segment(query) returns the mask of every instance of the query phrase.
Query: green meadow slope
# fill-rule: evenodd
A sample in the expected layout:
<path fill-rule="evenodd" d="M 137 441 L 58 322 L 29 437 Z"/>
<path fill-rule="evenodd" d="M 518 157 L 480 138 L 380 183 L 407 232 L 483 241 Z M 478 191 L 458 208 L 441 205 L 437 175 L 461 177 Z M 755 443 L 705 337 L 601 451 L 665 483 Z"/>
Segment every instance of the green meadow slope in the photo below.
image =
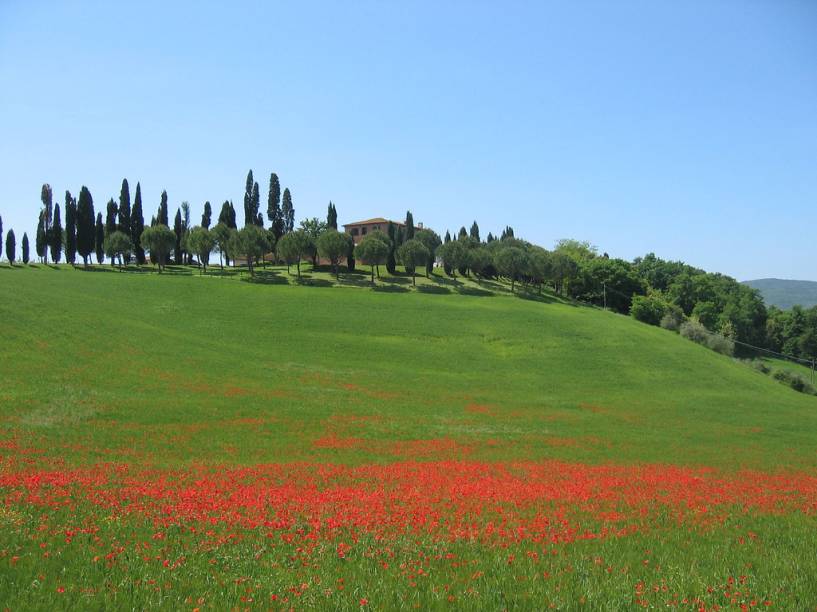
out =
<path fill-rule="evenodd" d="M 207 463 L 248 464 L 307 460 L 355 464 L 413 458 L 465 457 L 488 460 L 557 458 L 597 463 L 669 463 L 739 469 L 817 466 L 817 398 L 798 394 L 747 367 L 665 331 L 611 313 L 564 303 L 554 298 L 524 299 L 501 292 L 472 295 L 376 291 L 358 287 L 284 285 L 285 269 L 257 284 L 213 276 L 140 274 L 33 267 L 27 269 L 2 267 L 0 311 L 0 437 L 17 439 L 73 464 L 102 461 L 144 462 L 167 466 Z"/>

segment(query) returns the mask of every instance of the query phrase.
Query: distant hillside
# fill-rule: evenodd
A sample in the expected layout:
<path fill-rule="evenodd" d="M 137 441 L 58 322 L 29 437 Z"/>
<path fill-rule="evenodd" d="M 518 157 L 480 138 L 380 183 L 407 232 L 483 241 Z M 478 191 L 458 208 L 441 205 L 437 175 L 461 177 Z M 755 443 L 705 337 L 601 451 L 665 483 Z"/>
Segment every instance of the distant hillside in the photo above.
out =
<path fill-rule="evenodd" d="M 769 306 L 773 305 L 783 309 L 788 309 L 795 305 L 800 305 L 806 307 L 817 305 L 817 281 L 790 280 L 769 278 L 756 280 L 744 281 L 748 285 L 761 291 L 765 303 Z"/>

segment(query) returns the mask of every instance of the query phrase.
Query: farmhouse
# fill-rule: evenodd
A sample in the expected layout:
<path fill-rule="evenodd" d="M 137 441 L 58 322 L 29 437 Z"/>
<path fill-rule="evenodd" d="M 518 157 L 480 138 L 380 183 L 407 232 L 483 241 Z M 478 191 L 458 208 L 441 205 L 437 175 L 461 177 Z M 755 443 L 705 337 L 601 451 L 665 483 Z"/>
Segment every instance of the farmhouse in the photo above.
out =
<path fill-rule="evenodd" d="M 390 221 L 382 217 L 378 217 L 366 220 L 350 223 L 343 226 L 346 233 L 351 235 L 355 244 L 359 243 L 363 238 L 371 232 L 379 230 L 387 234 L 389 222 L 393 223 L 396 228 L 404 228 L 405 224 L 398 221 Z M 417 229 L 423 229 L 423 224 L 417 224 Z"/>

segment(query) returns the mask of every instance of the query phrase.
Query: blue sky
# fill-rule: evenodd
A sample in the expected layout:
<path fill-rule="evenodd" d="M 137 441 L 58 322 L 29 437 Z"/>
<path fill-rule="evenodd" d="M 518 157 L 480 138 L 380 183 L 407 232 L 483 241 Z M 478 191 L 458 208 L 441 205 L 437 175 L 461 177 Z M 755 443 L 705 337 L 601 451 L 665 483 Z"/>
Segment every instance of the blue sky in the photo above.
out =
<path fill-rule="evenodd" d="M 173 211 L 185 199 L 198 219 L 204 201 L 241 203 L 246 170 L 253 168 L 265 203 L 268 174 L 274 170 L 293 195 L 297 219 L 325 215 L 328 200 L 335 201 L 341 223 L 373 216 L 401 218 L 409 208 L 416 218 L 442 233 L 477 220 L 484 235 L 512 224 L 517 235 L 548 247 L 564 236 L 588 240 L 612 255 L 629 259 L 650 252 L 744 279 L 771 276 L 817 280 L 817 3 L 811 1 L 567 2 L 351 2 L 347 3 L 53 2 L 2 0 L 0 6 L 0 210 L 5 230 L 34 233 L 41 183 L 50 182 L 56 195 L 88 185 L 98 208 L 118 192 L 122 177 L 141 182 L 148 219 L 166 188 Z"/>

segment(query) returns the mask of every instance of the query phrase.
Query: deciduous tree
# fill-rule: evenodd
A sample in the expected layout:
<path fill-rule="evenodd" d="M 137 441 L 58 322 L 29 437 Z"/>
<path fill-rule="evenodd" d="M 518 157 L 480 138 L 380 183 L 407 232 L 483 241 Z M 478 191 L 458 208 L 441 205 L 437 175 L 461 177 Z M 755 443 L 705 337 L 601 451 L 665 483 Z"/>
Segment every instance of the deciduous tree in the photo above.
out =
<path fill-rule="evenodd" d="M 209 256 L 215 246 L 215 237 L 206 227 L 196 226 L 190 231 L 187 242 L 189 250 L 196 255 L 202 268 L 206 273 L 206 268 L 209 262 Z"/>
<path fill-rule="evenodd" d="M 297 231 L 288 233 L 281 237 L 277 244 L 277 254 L 287 265 L 289 274 L 291 264 L 296 264 L 298 278 L 300 278 L 300 263 L 303 258 L 313 253 L 316 248 L 313 239 L 308 233 L 301 229 Z"/>
<path fill-rule="evenodd" d="M 425 267 L 426 271 L 426 277 L 428 277 L 433 268 L 437 249 L 441 246 L 442 242 L 438 234 L 432 230 L 428 229 L 421 229 L 415 233 L 415 239 L 419 240 L 429 251 L 429 257 Z"/>
<path fill-rule="evenodd" d="M 104 251 L 113 262 L 118 256 L 119 260 L 119 269 L 121 270 L 124 260 L 133 250 L 133 245 L 130 236 L 124 232 L 120 231 L 116 231 L 104 237 Z"/>
<path fill-rule="evenodd" d="M 349 242 L 352 237 L 332 229 L 327 229 L 320 237 L 317 242 L 317 248 L 320 256 L 328 259 L 331 263 L 337 280 L 339 278 L 339 263 L 347 254 Z"/>
<path fill-rule="evenodd" d="M 371 266 L 371 281 L 374 285 L 375 270 L 379 279 L 379 266 L 386 263 L 389 253 L 389 243 L 374 234 L 380 234 L 380 232 L 374 232 L 361 240 L 356 246 L 354 250 L 356 257 L 364 263 Z"/>
<path fill-rule="evenodd" d="M 430 254 L 428 250 L 423 243 L 416 239 L 410 239 L 403 243 L 399 248 L 397 252 L 398 259 L 404 266 L 407 272 L 411 273 L 413 285 L 416 285 L 416 266 L 425 266 Z"/>
<path fill-rule="evenodd" d="M 163 269 L 168 256 L 175 244 L 175 234 L 166 225 L 160 224 L 145 228 L 140 238 L 140 242 L 143 246 L 150 254 L 151 262 L 157 265 L 160 274 Z"/>
<path fill-rule="evenodd" d="M 230 242 L 230 249 L 234 257 L 237 255 L 243 255 L 246 259 L 249 272 L 251 276 L 254 276 L 254 261 L 269 249 L 266 233 L 263 229 L 254 224 L 249 224 L 237 232 L 232 235 Z"/>
<path fill-rule="evenodd" d="M 515 287 L 515 282 L 526 269 L 528 260 L 525 251 L 521 248 L 514 246 L 509 246 L 501 248 L 497 251 L 494 257 L 494 264 L 500 274 L 510 279 L 512 284 L 511 289 L 513 294 Z"/>

